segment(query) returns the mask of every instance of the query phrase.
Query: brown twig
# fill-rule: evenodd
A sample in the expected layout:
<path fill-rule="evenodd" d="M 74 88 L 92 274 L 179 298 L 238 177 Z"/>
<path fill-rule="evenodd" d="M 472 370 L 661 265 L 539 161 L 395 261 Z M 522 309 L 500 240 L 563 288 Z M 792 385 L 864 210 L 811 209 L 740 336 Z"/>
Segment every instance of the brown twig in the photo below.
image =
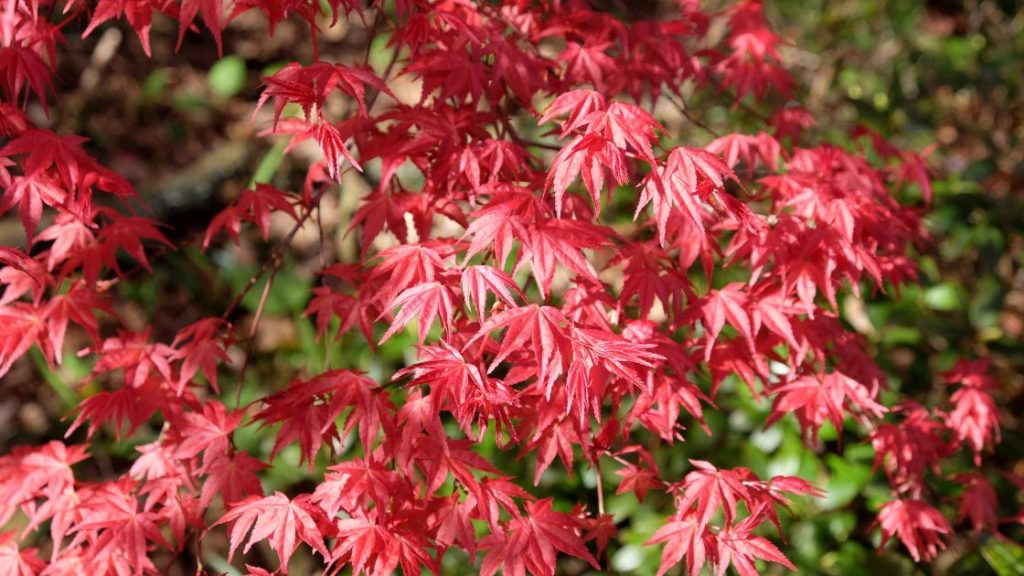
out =
<path fill-rule="evenodd" d="M 221 316 L 222 320 L 227 321 L 230 316 L 267 271 L 277 268 L 283 259 L 283 254 L 295 236 L 310 218 L 317 207 L 323 194 L 322 190 L 314 199 L 313 204 L 296 223 L 284 238 L 275 245 L 270 256 L 250 279 L 244 288 L 235 297 Z"/>
<path fill-rule="evenodd" d="M 720 135 L 717 131 L 708 126 L 704 123 L 691 115 L 683 100 L 680 98 L 679 100 L 675 99 L 670 92 L 663 92 L 666 99 L 674 105 L 687 120 L 696 126 L 704 130 L 717 139 Z"/>
<path fill-rule="evenodd" d="M 748 114 L 766 123 L 770 124 L 771 120 L 770 118 L 746 103 L 742 102 L 738 97 L 735 101 L 734 106 L 743 110 Z M 726 88 L 712 77 L 709 77 L 709 82 L 717 89 L 725 92 Z"/>
<path fill-rule="evenodd" d="M 245 353 L 236 388 L 235 406 L 237 410 L 241 403 L 241 392 L 245 382 L 245 376 L 252 357 L 255 345 L 255 337 L 262 314 L 265 308 L 273 282 L 277 274 L 278 268 L 274 267 L 271 272 L 264 287 L 252 324 L 250 328 L 246 344 Z"/>
<path fill-rule="evenodd" d="M 497 114 L 505 131 L 512 140 L 523 146 L 536 147 L 556 151 L 560 151 L 563 147 L 556 144 L 551 144 L 527 139 L 520 135 L 511 123 L 507 114 Z"/>
<path fill-rule="evenodd" d="M 241 391 L 254 346 L 254 337 L 274 279 L 283 260 L 284 253 L 296 235 L 316 211 L 318 224 L 320 225 L 319 206 L 325 190 L 320 190 L 314 198 L 309 207 L 285 236 L 275 245 L 270 256 L 250 279 L 246 285 L 235 297 L 221 316 L 226 322 L 258 282 L 269 270 L 270 276 L 264 288 L 248 338 L 243 362 L 236 391 L 236 406 L 240 404 Z M 390 75 L 397 60 L 398 51 L 394 50 L 383 75 L 384 80 Z M 367 102 L 367 110 L 372 109 L 382 92 L 378 90 L 371 95 Z M 323 232 L 321 224 L 320 228 L 321 240 L 321 261 L 325 266 L 325 257 L 323 253 Z M 352 143 L 353 138 L 349 138 L 345 144 L 346 148 Z M 366 63 L 369 64 L 369 49 Z"/>

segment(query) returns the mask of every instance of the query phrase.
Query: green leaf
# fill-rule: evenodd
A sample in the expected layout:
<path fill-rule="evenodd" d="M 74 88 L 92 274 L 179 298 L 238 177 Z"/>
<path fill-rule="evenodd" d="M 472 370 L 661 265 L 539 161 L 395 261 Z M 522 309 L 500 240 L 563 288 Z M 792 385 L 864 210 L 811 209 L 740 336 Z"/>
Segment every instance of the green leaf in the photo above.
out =
<path fill-rule="evenodd" d="M 976 329 L 980 330 L 999 326 L 1003 297 L 1003 290 L 998 280 L 990 276 L 985 276 L 978 283 L 974 293 L 967 306 L 968 319 Z"/>
<path fill-rule="evenodd" d="M 872 476 L 872 471 L 869 464 L 858 462 L 833 454 L 828 454 L 825 458 L 829 471 L 829 480 L 825 488 L 826 496 L 821 503 L 822 508 L 829 510 L 843 507 L 850 503 L 870 480 Z"/>
<path fill-rule="evenodd" d="M 882 342 L 889 346 L 908 345 L 912 345 L 920 342 L 922 337 L 920 332 L 916 327 L 902 326 L 889 326 L 882 331 Z"/>
<path fill-rule="evenodd" d="M 210 102 L 202 95 L 191 92 L 181 92 L 174 95 L 172 101 L 172 105 L 178 110 L 185 113 L 190 113 L 197 114 L 209 111 L 212 107 Z"/>
<path fill-rule="evenodd" d="M 277 173 L 285 156 L 285 151 L 289 140 L 284 139 L 276 141 L 272 147 L 261 160 L 249 184 L 250 189 L 260 183 L 269 183 Z"/>
<path fill-rule="evenodd" d="M 981 546 L 980 553 L 985 560 L 998 576 L 1024 576 L 1024 547 L 1007 540 L 991 538 Z"/>
<path fill-rule="evenodd" d="M 30 348 L 30 355 L 40 374 L 53 391 L 59 396 L 67 408 L 71 408 L 77 406 L 80 400 L 75 388 L 67 383 L 63 375 L 51 368 L 42 352 L 36 347 Z M 75 366 L 79 366 L 83 363 L 75 355 L 68 355 L 66 359 Z M 78 378 L 84 377 L 88 372 L 87 368 Z"/>
<path fill-rule="evenodd" d="M 208 84 L 211 91 L 216 95 L 222 98 L 231 98 L 243 90 L 247 77 L 247 73 L 245 61 L 240 56 L 232 55 L 224 58 L 213 64 L 208 73 Z"/>
<path fill-rule="evenodd" d="M 962 307 L 966 299 L 963 288 L 957 284 L 952 282 L 943 282 L 930 288 L 925 292 L 924 299 L 926 305 L 933 310 L 942 311 L 953 311 Z"/>
<path fill-rule="evenodd" d="M 140 98 L 145 103 L 151 103 L 160 99 L 166 91 L 169 79 L 167 69 L 159 68 L 150 73 L 143 82 L 140 92 Z"/>

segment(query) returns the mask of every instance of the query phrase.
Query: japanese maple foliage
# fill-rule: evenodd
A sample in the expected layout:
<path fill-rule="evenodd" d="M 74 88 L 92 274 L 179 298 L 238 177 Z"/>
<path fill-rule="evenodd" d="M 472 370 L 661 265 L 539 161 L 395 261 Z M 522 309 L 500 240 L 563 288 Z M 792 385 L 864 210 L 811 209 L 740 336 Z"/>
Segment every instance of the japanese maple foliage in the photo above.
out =
<path fill-rule="evenodd" d="M 845 442 L 870 442 L 894 497 L 877 512 L 882 545 L 894 535 L 916 561 L 934 558 L 956 525 L 994 533 L 1001 513 L 984 463 L 1001 430 L 985 360 L 963 362 L 944 377 L 951 390 L 930 408 L 906 399 L 882 401 L 887 381 L 864 340 L 838 317 L 840 294 L 889 291 L 916 278 L 913 248 L 924 237 L 919 217 L 926 205 L 899 200 L 910 187 L 931 196 L 925 161 L 867 132 L 849 149 L 814 140 L 810 114 L 787 103 L 799 92 L 757 0 L 710 8 L 680 0 L 656 19 L 628 19 L 583 0 L 438 1 L 176 0 L 8 0 L 0 8 L 0 186 L 0 211 L 21 220 L 26 243 L 0 250 L 0 376 L 35 346 L 50 365 L 73 353 L 93 362 L 89 381 L 106 387 L 77 406 L 68 430 L 91 437 L 105 429 L 124 439 L 155 419 L 160 436 L 141 446 L 131 467 L 88 482 L 74 468 L 89 457 L 89 446 L 58 442 L 13 448 L 0 462 L 0 574 L 155 574 L 158 548 L 181 554 L 224 529 L 235 557 L 265 540 L 280 562 L 250 569 L 251 574 L 284 573 L 300 545 L 319 558 L 328 574 L 437 573 L 448 550 L 461 549 L 482 574 L 554 574 L 560 554 L 601 569 L 616 541 L 616 520 L 605 511 L 600 481 L 594 506 L 560 509 L 535 486 L 552 465 L 576 472 L 613 466 L 619 493 L 665 493 L 675 506 L 646 544 L 662 547 L 661 569 L 753 575 L 767 562 L 793 568 L 780 543 L 789 499 L 824 496 L 807 478 L 761 476 L 693 459 L 683 478 L 663 475 L 651 450 L 664 443 L 686 460 L 685 439 L 736 378 L 771 409 L 766 426 L 786 417 L 798 423 L 812 446 L 827 425 Z M 251 233 L 269 240 L 271 214 L 280 213 L 298 228 L 308 223 L 325 195 L 352 193 L 335 185 L 346 172 L 376 165 L 375 188 L 362 198 L 352 224 L 361 245 L 358 262 L 324 262 L 307 311 L 324 340 L 347 334 L 376 346 L 408 331 L 416 334 L 415 362 L 379 380 L 350 369 L 294 374 L 290 382 L 245 405 L 232 400 L 246 370 L 227 372 L 255 331 L 235 328 L 235 308 L 184 327 L 168 342 L 125 328 L 114 313 L 112 285 L 129 270 L 141 275 L 158 265 L 167 228 L 135 209 L 133 184 L 95 161 L 84 138 L 36 127 L 25 112 L 32 105 L 52 109 L 62 89 L 54 73 L 68 27 L 85 36 L 118 20 L 135 31 L 147 55 L 156 42 L 183 44 L 202 31 L 223 51 L 225 29 L 250 10 L 261 14 L 271 35 L 286 18 L 307 22 L 315 44 L 343 19 L 387 37 L 394 57 L 385 70 L 326 61 L 292 62 L 264 80 L 252 116 L 265 138 L 314 143 L 322 153 L 301 191 L 256 184 L 210 220 L 202 249 Z M 304 464 L 327 461 L 327 471 L 312 490 L 265 493 L 260 478 L 282 449 L 297 444 Z M 697 94 L 718 98 L 759 125 L 753 133 L 728 133 L 707 125 L 687 103 Z M 964 483 L 959 518 L 943 516 L 927 485 L 944 477 Z M 262 461 L 235 444 L 235 431 L 252 423 L 273 433 L 270 461 Z M 477 448 L 485 440 L 536 465 L 533 478 L 514 478 Z M 663 110 L 707 133 L 707 145 L 677 143 Z M 606 214 L 624 193 L 635 223 L 611 226 Z M 389 86 L 398 77 L 418 84 L 419 97 L 403 104 Z M 287 244 L 281 243 L 259 273 L 273 277 Z M 177 21 L 177 38 L 154 34 L 154 20 Z M 952 470 L 956 452 L 969 453 L 978 470 Z M 93 342 L 79 351 L 65 343 L 69 330 Z M 418 174 L 414 186 L 399 168 Z"/>

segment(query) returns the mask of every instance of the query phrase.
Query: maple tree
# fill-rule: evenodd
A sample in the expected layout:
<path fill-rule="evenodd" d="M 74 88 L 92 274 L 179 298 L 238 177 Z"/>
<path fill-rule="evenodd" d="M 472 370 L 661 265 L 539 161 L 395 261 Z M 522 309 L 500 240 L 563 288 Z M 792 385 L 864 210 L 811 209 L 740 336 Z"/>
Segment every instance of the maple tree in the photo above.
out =
<path fill-rule="evenodd" d="M 839 317 L 839 295 L 893 291 L 916 279 L 915 249 L 925 236 L 920 218 L 932 196 L 925 159 L 862 129 L 849 148 L 816 139 L 809 114 L 792 104 L 796 88 L 758 0 L 742 0 L 714 9 L 681 0 L 659 19 L 625 19 L 582 0 L 528 2 L 239 0 L 232 2 L 9 0 L 0 9 L 0 137 L 0 213 L 14 213 L 24 229 L 24 244 L 0 249 L 0 377 L 35 346 L 51 366 L 70 353 L 93 360 L 88 381 L 106 387 L 77 405 L 66 433 L 92 438 L 105 429 L 124 439 L 155 419 L 159 436 L 139 446 L 131 468 L 96 481 L 75 473 L 90 452 L 88 442 L 16 447 L 0 458 L 0 574 L 159 574 L 152 557 L 160 549 L 179 553 L 226 529 L 230 556 L 242 556 L 265 540 L 279 562 L 248 568 L 250 574 L 284 573 L 300 545 L 317 556 L 328 574 L 438 573 L 445 553 L 461 549 L 482 574 L 554 574 L 561 554 L 600 569 L 616 539 L 617 521 L 604 507 L 601 466 L 621 478 L 616 493 L 664 494 L 675 506 L 646 542 L 662 548 L 660 571 L 755 574 L 766 562 L 794 568 L 782 547 L 785 511 L 794 499 L 826 496 L 811 480 L 785 474 L 762 478 L 749 469 L 692 459 L 683 477 L 664 475 L 652 451 L 666 444 L 683 460 L 688 427 L 708 427 L 703 416 L 740 382 L 771 409 L 762 425 L 795 419 L 809 445 L 820 447 L 823 428 L 843 442 L 869 442 L 892 499 L 875 512 L 882 545 L 895 536 L 916 562 L 933 559 L 957 525 L 998 534 L 1001 511 L 984 459 L 1001 438 L 994 380 L 984 359 L 964 360 L 943 376 L 948 388 L 929 406 L 892 394 L 865 341 Z M 187 43 L 191 31 L 209 33 L 222 52 L 225 30 L 250 10 L 265 18 L 270 35 L 286 19 L 303 20 L 311 29 L 315 61 L 290 63 L 265 78 L 252 115 L 264 137 L 294 148 L 310 139 L 320 153 L 300 191 L 255 182 L 211 220 L 196 245 L 208 249 L 251 232 L 267 242 L 273 213 L 301 229 L 349 171 L 375 170 L 376 187 L 362 198 L 351 224 L 361 243 L 357 262 L 324 262 L 306 311 L 324 342 L 350 335 L 378 347 L 406 332 L 415 332 L 414 361 L 380 378 L 347 367 L 294 375 L 285 386 L 244 404 L 237 399 L 246 374 L 226 372 L 255 332 L 238 328 L 237 304 L 261 278 L 270 291 L 286 242 L 223 314 L 183 326 L 167 342 L 128 328 L 115 312 L 116 282 L 159 265 L 159 251 L 176 248 L 162 224 L 136 210 L 134 184 L 97 162 L 84 138 L 37 127 L 25 110 L 51 106 L 61 93 L 55 73 L 65 29 L 79 25 L 83 37 L 123 19 L 149 55 L 154 42 Z M 319 60 L 317 32 L 343 21 L 370 23 L 394 54 L 385 69 Z M 597 471 L 596 505 L 562 510 L 535 488 L 557 459 L 566 471 Z M 303 464 L 329 463 L 312 489 L 265 493 L 260 478 L 283 450 L 296 444 Z M 686 103 L 695 92 L 716 95 L 759 124 L 755 133 L 726 133 L 707 125 Z M 676 144 L 658 106 L 664 104 L 709 136 L 707 145 Z M 535 463 L 534 478 L 513 478 L 479 448 L 485 442 Z M 273 431 L 269 462 L 239 447 L 235 432 L 249 425 Z M 945 517 L 927 486 L 940 480 L 961 482 L 959 517 Z M 418 81 L 419 98 L 405 102 L 391 91 L 396 77 Z M 178 21 L 178 38 L 155 38 L 154 17 Z M 605 217 L 624 197 L 633 222 L 611 223 Z M 92 345 L 72 350 L 67 332 L 82 332 Z M 955 469 L 957 453 L 969 454 L 977 470 Z M 341 117 L 331 99 L 351 101 Z"/>

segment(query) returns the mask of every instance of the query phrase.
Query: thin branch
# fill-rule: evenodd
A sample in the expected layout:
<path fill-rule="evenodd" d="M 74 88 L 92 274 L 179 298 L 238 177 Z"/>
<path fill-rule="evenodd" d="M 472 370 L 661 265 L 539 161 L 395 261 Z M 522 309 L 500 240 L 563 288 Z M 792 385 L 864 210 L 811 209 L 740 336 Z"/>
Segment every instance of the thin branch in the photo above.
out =
<path fill-rule="evenodd" d="M 519 144 L 530 147 L 535 147 L 555 151 L 560 151 L 563 147 L 554 144 L 550 144 L 542 142 L 524 139 L 519 139 L 518 142 Z"/>
<path fill-rule="evenodd" d="M 310 209 L 305 212 L 302 217 L 292 228 L 289 232 L 275 247 L 270 258 L 266 261 L 238 295 L 234 299 L 222 315 L 222 319 L 226 320 L 234 311 L 266 272 L 279 264 L 284 251 L 298 232 L 312 216 L 314 208 L 318 207 L 323 190 L 319 195 L 315 198 Z M 385 81 L 390 74 L 397 59 L 398 51 L 394 50 L 383 76 Z M 372 93 L 367 101 L 367 110 L 371 110 L 382 92 L 379 90 Z M 347 148 L 354 139 L 350 137 L 344 144 Z M 369 55 L 369 50 L 367 56 L 367 66 Z"/>
<path fill-rule="evenodd" d="M 323 195 L 323 190 L 314 199 L 313 204 L 294 225 L 285 237 L 280 240 L 274 247 L 270 256 L 253 276 L 242 290 L 236 296 L 221 316 L 222 320 L 226 321 L 237 308 L 248 294 L 258 283 L 260 278 L 268 271 L 277 268 L 283 259 L 283 254 L 295 236 L 310 218 Z"/>
<path fill-rule="evenodd" d="M 751 106 L 743 102 L 738 96 L 735 101 L 734 106 L 740 108 L 750 115 L 768 124 L 771 124 L 771 119 Z M 725 87 L 713 78 L 709 78 L 709 82 L 717 89 L 721 91 L 726 91 Z"/>
<path fill-rule="evenodd" d="M 319 214 L 319 204 L 324 197 L 326 188 L 318 192 L 307 209 L 284 238 L 274 246 L 269 258 L 267 258 L 242 290 L 233 298 L 220 318 L 226 322 L 264 275 L 269 271 L 270 275 L 263 289 L 246 345 L 246 351 L 234 402 L 237 406 L 241 403 L 242 391 L 253 350 L 256 332 L 274 278 L 278 273 L 286 251 L 296 236 L 315 211 L 321 239 L 321 264 L 326 267 L 326 256 L 324 252 L 324 229 Z M 390 76 L 398 57 L 398 50 L 393 50 L 383 77 L 384 81 Z M 367 101 L 367 110 L 372 110 L 383 90 L 376 90 Z M 353 138 L 349 137 L 345 142 L 345 148 L 351 145 Z M 367 66 L 370 66 L 370 47 L 367 51 Z M 330 352 L 328 352 L 326 361 L 330 363 Z M 377 26 L 377 17 L 374 21 L 375 31 Z M 351 170 L 351 165 L 344 170 Z"/>
<path fill-rule="evenodd" d="M 195 552 L 196 562 L 196 576 L 199 576 L 205 572 L 204 569 L 203 562 L 201 554 L 202 546 L 201 539 L 201 535 L 198 531 L 194 533 Z"/>
<path fill-rule="evenodd" d="M 501 122 L 500 126 L 504 128 L 508 135 L 518 144 L 529 147 L 536 147 L 556 151 L 560 151 L 562 146 L 527 139 L 520 135 L 510 121 L 508 114 L 499 113 L 498 116 Z"/>
<path fill-rule="evenodd" d="M 701 121 L 691 115 L 683 100 L 680 98 L 679 100 L 675 99 L 670 92 L 664 92 L 663 94 L 669 102 L 671 102 L 680 112 L 686 119 L 696 126 L 704 130 L 717 139 L 720 135 L 717 131 L 711 128 Z"/>
<path fill-rule="evenodd" d="M 247 339 L 244 357 L 240 372 L 236 389 L 235 406 L 237 410 L 240 406 L 241 402 L 241 393 L 244 386 L 246 373 L 248 369 L 254 351 L 255 341 L 255 336 L 274 280 L 278 269 L 275 267 L 268 278 L 263 290 Z"/>
<path fill-rule="evenodd" d="M 319 235 L 319 240 L 320 262 L 321 270 L 327 267 L 327 259 L 325 234 L 322 219 L 322 210 L 318 210 L 316 219 Z M 331 360 L 330 341 L 329 334 L 324 334 L 324 364 L 325 368 L 329 369 Z M 327 332 L 330 332 L 329 327 Z"/>

